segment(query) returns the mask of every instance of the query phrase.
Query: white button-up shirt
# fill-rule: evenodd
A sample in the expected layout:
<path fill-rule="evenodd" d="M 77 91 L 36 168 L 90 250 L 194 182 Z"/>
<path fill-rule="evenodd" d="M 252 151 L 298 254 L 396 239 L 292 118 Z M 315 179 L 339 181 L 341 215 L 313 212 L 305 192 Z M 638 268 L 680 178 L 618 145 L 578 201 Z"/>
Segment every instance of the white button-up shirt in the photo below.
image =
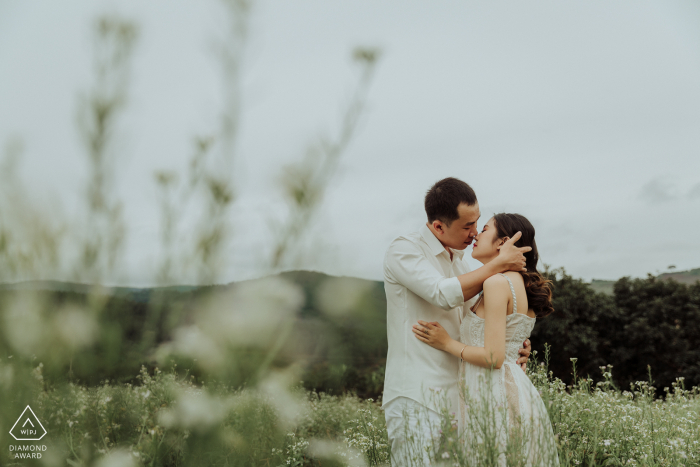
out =
<path fill-rule="evenodd" d="M 453 258 L 428 227 L 424 224 L 417 232 L 399 237 L 390 244 L 384 259 L 384 282 L 387 301 L 387 326 L 388 346 L 383 401 L 384 405 L 397 397 L 408 397 L 434 410 L 439 410 L 437 398 L 446 397 L 452 411 L 456 410 L 458 399 L 458 377 L 459 359 L 445 352 L 433 348 L 417 339 L 412 331 L 412 327 L 419 320 L 439 322 L 453 339 L 460 340 L 459 330 L 465 307 L 473 304 L 473 299 L 465 302 L 461 286 L 457 277 L 470 271 L 469 266 L 463 260 L 464 250 L 452 250 Z"/>

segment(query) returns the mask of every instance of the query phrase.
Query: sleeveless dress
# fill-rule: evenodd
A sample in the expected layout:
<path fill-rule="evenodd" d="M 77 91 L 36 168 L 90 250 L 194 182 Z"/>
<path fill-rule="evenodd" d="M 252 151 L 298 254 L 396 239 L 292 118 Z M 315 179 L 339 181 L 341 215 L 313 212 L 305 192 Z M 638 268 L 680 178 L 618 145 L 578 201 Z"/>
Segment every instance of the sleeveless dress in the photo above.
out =
<path fill-rule="evenodd" d="M 506 316 L 506 350 L 504 362 L 500 369 L 486 369 L 464 361 L 460 365 L 460 430 L 465 443 L 465 457 L 475 465 L 559 466 L 556 444 L 549 416 L 538 391 L 516 362 L 519 357 L 518 351 L 533 329 L 536 319 L 517 312 L 516 298 L 512 283 L 506 275 L 502 274 L 509 282 L 513 301 L 513 313 Z M 461 342 L 469 346 L 484 347 L 484 320 L 467 308 L 460 329 Z"/>

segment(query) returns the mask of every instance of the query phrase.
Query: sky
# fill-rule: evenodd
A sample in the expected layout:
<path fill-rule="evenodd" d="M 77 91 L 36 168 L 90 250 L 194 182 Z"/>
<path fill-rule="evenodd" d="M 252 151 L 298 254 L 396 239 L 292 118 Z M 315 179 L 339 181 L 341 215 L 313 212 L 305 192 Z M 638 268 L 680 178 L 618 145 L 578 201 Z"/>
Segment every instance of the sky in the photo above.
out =
<path fill-rule="evenodd" d="M 302 158 L 308 145 L 322 135 L 336 132 L 358 75 L 350 55 L 356 46 L 377 47 L 381 52 L 360 124 L 299 247 L 302 268 L 381 281 L 384 252 L 393 238 L 416 230 L 425 220 L 422 197 L 434 182 L 450 175 L 466 181 L 476 190 L 484 224 L 494 212 L 517 212 L 529 218 L 536 229 L 541 262 L 586 280 L 657 274 L 673 264 L 680 270 L 700 267 L 700 156 L 700 6 L 692 1 L 489 2 L 465 1 L 405 2 L 287 0 L 253 2 L 243 65 L 241 122 L 233 181 L 238 196 L 230 212 L 233 234 L 225 255 L 222 283 L 259 276 L 265 272 L 276 223 L 287 213 L 279 181 L 284 166 Z M 128 230 L 123 272 L 105 280 L 111 285 L 152 286 L 154 257 L 159 247 L 158 206 L 153 172 L 164 168 L 184 168 L 192 152 L 193 138 L 217 126 L 222 100 L 221 69 L 213 46 L 224 31 L 219 2 L 77 0 L 70 2 L 3 0 L 0 4 L 0 148 L 20 138 L 24 145 L 20 177 L 37 203 L 57 203 L 75 212 L 87 177 L 86 156 L 75 125 L 78 96 L 92 84 L 92 24 L 102 13 L 118 14 L 137 22 L 141 31 L 134 53 L 128 101 L 116 140 L 116 187 L 124 203 Z M 184 274 L 176 282 L 192 284 L 193 278 Z M 472 269 L 481 264 L 469 258 Z"/>

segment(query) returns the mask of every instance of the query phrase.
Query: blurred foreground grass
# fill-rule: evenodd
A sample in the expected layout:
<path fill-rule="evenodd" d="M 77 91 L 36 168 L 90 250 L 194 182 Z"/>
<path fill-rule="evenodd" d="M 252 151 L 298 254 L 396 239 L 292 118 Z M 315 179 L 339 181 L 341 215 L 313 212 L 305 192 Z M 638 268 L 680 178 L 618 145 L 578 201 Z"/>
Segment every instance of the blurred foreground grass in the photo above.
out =
<path fill-rule="evenodd" d="M 0 438 L 4 451 L 0 465 L 69 465 L 92 466 L 163 465 L 263 465 L 284 461 L 291 451 L 306 459 L 306 445 L 293 443 L 289 433 L 307 426 L 309 435 L 317 429 L 329 439 L 346 427 L 357 408 L 373 405 L 353 398 L 308 398 L 299 386 L 308 357 L 333 346 L 322 335 L 329 328 L 318 315 L 302 327 L 297 320 L 310 299 L 301 287 L 273 273 L 293 267 L 301 251 L 299 243 L 322 202 L 328 184 L 357 127 L 378 55 L 376 49 L 358 48 L 351 55 L 360 73 L 335 135 L 322 135 L 298 163 L 290 164 L 277 174 L 289 212 L 275 214 L 268 264 L 269 278 L 219 287 L 232 232 L 231 213 L 237 198 L 235 153 L 241 112 L 241 79 L 251 2 L 247 0 L 220 0 L 218 4 L 226 32 L 215 41 L 222 68 L 223 84 L 219 126 L 194 138 L 194 153 L 183 172 L 170 167 L 154 172 L 161 213 L 161 256 L 153 260 L 154 281 L 161 285 L 134 301 L 126 300 L 104 282 L 129 280 L 123 257 L 128 231 L 123 214 L 126 207 L 116 194 L 118 160 L 123 111 L 128 105 L 132 55 L 141 33 L 136 23 L 115 15 L 98 18 L 94 25 L 93 83 L 79 96 L 77 125 L 86 156 L 87 173 L 82 210 L 72 219 L 55 206 L 38 203 L 16 174 L 23 146 L 18 138 L 8 143 L 0 176 L 0 333 Z M 357 284 L 330 281 L 318 293 L 322 309 L 339 318 L 363 297 Z M 28 429 L 28 405 L 47 432 L 38 439 L 22 438 L 14 428 Z M 318 459 L 336 457 L 335 444 L 312 445 Z M 173 298 L 181 283 L 203 284 L 194 292 Z M 322 429 L 307 408 L 312 406 L 327 414 Z M 43 290 L 63 283 L 41 281 L 47 278 L 72 281 L 67 290 Z M 157 366 L 171 368 L 166 376 Z M 351 457 L 363 457 L 348 447 Z"/>

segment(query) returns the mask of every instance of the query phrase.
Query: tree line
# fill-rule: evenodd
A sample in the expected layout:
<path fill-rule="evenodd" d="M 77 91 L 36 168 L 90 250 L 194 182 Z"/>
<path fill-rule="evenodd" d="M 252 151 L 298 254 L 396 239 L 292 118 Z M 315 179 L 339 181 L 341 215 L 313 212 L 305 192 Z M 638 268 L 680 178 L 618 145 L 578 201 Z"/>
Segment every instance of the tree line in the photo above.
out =
<path fill-rule="evenodd" d="M 654 384 L 661 391 L 683 376 L 686 387 L 700 385 L 700 282 L 685 284 L 672 279 L 662 279 L 649 275 L 643 279 L 622 278 L 616 281 L 611 295 L 594 291 L 587 282 L 571 277 L 562 269 L 546 272 L 553 283 L 553 302 L 556 312 L 536 324 L 531 338 L 534 348 L 543 354 L 545 343 L 551 345 L 549 369 L 566 382 L 572 379 L 572 358 L 576 358 L 578 376 L 589 375 L 595 379 L 602 379 L 601 366 L 612 365 L 613 381 L 622 389 L 627 389 L 631 382 L 649 380 L 649 367 Z"/>

